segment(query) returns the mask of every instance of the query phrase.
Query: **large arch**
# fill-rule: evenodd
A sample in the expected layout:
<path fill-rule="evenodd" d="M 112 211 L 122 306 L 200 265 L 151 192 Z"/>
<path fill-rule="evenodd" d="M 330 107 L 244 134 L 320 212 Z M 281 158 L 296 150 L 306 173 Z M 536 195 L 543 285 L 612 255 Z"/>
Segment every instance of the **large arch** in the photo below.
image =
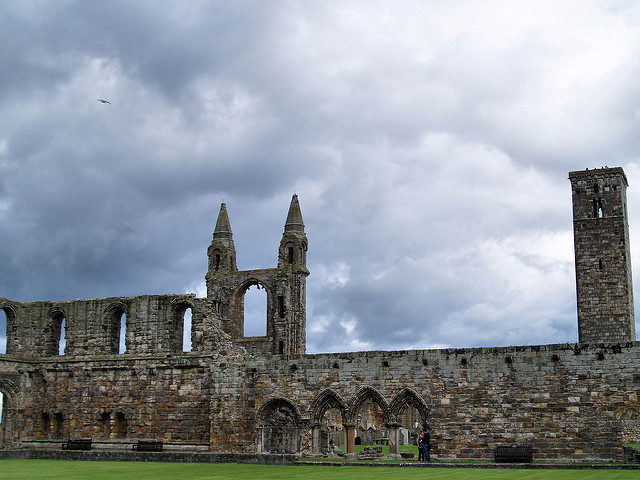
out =
<path fill-rule="evenodd" d="M 316 396 L 311 405 L 310 409 L 313 421 L 317 422 L 321 422 L 324 415 L 328 409 L 335 408 L 340 411 L 345 421 L 347 417 L 348 406 L 336 391 L 330 388 L 327 388 Z"/>
<path fill-rule="evenodd" d="M 259 429 L 257 442 L 259 453 L 296 453 L 300 451 L 301 443 L 301 435 L 302 421 L 299 413 L 291 401 L 284 398 L 275 398 L 266 402 L 260 409 L 258 413 L 258 421 Z"/>
<path fill-rule="evenodd" d="M 330 388 L 327 388 L 316 396 L 311 405 L 310 410 L 312 422 L 312 449 L 313 453 L 321 453 L 325 454 L 329 452 L 333 446 L 340 446 L 346 443 L 346 431 L 343 426 L 348 416 L 348 408 L 346 403 L 337 392 Z M 337 418 L 338 412 L 340 417 L 339 424 L 333 422 L 338 422 Z M 325 419 L 325 415 L 334 418 L 329 418 Z"/>
<path fill-rule="evenodd" d="M 109 304 L 104 311 L 103 329 L 105 337 L 105 344 L 107 352 L 113 354 L 117 354 L 121 353 L 121 326 L 123 314 L 125 316 L 125 334 L 124 351 L 128 351 L 128 344 L 126 340 L 126 323 L 128 319 L 127 310 L 126 306 L 120 302 Z"/>
<path fill-rule="evenodd" d="M 348 413 L 350 422 L 355 422 L 358 411 L 368 400 L 375 404 L 381 409 L 383 416 L 383 422 L 386 424 L 390 422 L 390 418 L 389 405 L 381 393 L 374 388 L 369 386 L 365 386 L 361 388 L 353 395 L 348 404 Z"/>
<path fill-rule="evenodd" d="M 55 356 L 60 354 L 60 349 L 61 335 L 63 332 L 63 321 L 65 324 L 65 343 L 68 338 L 66 331 L 68 328 L 68 324 L 65 313 L 57 308 L 52 310 L 48 313 L 45 328 L 45 342 L 44 347 L 46 356 Z M 65 354 L 68 350 L 68 342 L 65 347 Z"/>
<path fill-rule="evenodd" d="M 274 297 L 272 290 L 265 282 L 255 277 L 251 277 L 239 284 L 235 289 L 230 302 L 230 318 L 234 324 L 232 331 L 232 336 L 236 338 L 242 338 L 244 335 L 244 297 L 247 290 L 252 286 L 257 286 L 264 289 L 267 295 L 266 316 L 266 336 L 269 338 L 273 337 L 273 327 Z"/>
<path fill-rule="evenodd" d="M 393 398 L 390 404 L 390 413 L 392 421 L 399 422 L 399 419 L 403 412 L 408 407 L 412 407 L 416 409 L 420 415 L 421 427 L 427 427 L 429 424 L 429 408 L 424 399 L 414 391 L 408 388 L 404 388 Z"/>
<path fill-rule="evenodd" d="M 2 410 L 0 420 L 0 448 L 4 448 L 12 444 L 15 419 L 14 413 L 16 409 L 15 401 L 16 401 L 18 393 L 18 388 L 14 381 L 10 379 L 0 377 L 0 393 L 2 396 Z"/>

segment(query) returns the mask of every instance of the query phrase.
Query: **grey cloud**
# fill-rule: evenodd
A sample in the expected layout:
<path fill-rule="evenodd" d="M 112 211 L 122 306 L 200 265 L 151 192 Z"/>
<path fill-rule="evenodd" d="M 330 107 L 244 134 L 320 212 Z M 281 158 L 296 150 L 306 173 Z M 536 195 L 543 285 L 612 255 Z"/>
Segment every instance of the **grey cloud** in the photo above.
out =
<path fill-rule="evenodd" d="M 240 269 L 273 266 L 291 193 L 299 193 L 310 242 L 308 290 L 309 350 L 555 342 L 575 339 L 576 331 L 568 170 L 625 163 L 633 188 L 638 158 L 638 60 L 631 55 L 640 34 L 638 28 L 591 3 L 569 16 L 565 6 L 551 19 L 544 4 L 527 19 L 510 18 L 507 6 L 491 15 L 484 4 L 457 8 L 416 3 L 388 11 L 375 1 L 347 6 L 336 3 L 202 4 L 128 2 L 102 3 L 73 2 L 50 4 L 5 4 L 0 27 L 2 44 L 0 77 L 0 167 L 3 188 L 0 192 L 0 295 L 22 300 L 57 299 L 181 291 L 203 282 L 207 248 L 220 201 L 228 203 Z M 610 60 L 587 33 L 617 48 Z M 97 104 L 96 97 L 105 95 L 113 104 Z M 576 57 L 584 61 L 572 70 L 567 66 Z M 623 15 L 638 15 L 633 7 Z"/>

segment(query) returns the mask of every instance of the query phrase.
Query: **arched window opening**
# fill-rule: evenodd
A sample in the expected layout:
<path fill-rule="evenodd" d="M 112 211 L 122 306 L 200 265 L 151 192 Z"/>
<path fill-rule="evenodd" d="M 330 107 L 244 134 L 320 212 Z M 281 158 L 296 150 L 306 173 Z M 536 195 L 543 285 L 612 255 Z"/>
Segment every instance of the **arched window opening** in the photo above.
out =
<path fill-rule="evenodd" d="M 8 316 L 5 309 L 1 309 L 0 312 L 0 354 L 7 354 L 7 331 L 8 333 L 7 322 Z"/>
<path fill-rule="evenodd" d="M 603 204 L 602 199 L 593 199 L 592 203 L 593 209 L 593 217 L 596 218 L 602 218 L 603 216 Z"/>
<path fill-rule="evenodd" d="M 45 334 L 46 341 L 45 348 L 45 354 L 49 356 L 64 355 L 66 348 L 66 320 L 64 314 L 60 311 L 53 311 L 50 315 L 47 324 Z"/>
<path fill-rule="evenodd" d="M 220 267 L 221 259 L 221 253 L 217 252 L 215 254 L 214 265 L 215 271 L 218 271 Z"/>
<path fill-rule="evenodd" d="M 300 446 L 301 440 L 300 436 L 301 422 L 299 416 L 293 407 L 288 401 L 281 399 L 276 399 L 269 402 L 264 408 L 262 414 L 262 423 L 261 450 L 267 453 L 296 453 L 300 451 Z"/>
<path fill-rule="evenodd" d="M 184 310 L 183 315 L 183 323 L 182 346 L 182 352 L 188 352 L 192 351 L 192 309 L 189 307 Z"/>
<path fill-rule="evenodd" d="M 127 421 L 125 415 L 121 412 L 117 412 L 115 415 L 115 438 L 125 438 L 127 434 Z"/>
<path fill-rule="evenodd" d="M 293 264 L 294 262 L 294 250 L 293 246 L 289 246 L 288 249 L 288 262 L 289 264 Z"/>
<path fill-rule="evenodd" d="M 252 285 L 245 291 L 244 300 L 244 337 L 262 336 L 266 336 L 267 308 L 267 295 L 266 290 L 259 285 Z"/>
<path fill-rule="evenodd" d="M 119 327 L 118 354 L 122 354 L 126 353 L 126 330 L 127 318 L 125 313 L 123 312 L 120 318 Z"/>

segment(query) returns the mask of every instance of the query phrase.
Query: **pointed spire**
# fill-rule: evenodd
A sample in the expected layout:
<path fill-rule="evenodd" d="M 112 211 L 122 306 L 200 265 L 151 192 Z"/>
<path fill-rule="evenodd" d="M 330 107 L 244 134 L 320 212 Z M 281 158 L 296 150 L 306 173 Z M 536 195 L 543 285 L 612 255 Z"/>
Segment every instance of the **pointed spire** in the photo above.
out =
<path fill-rule="evenodd" d="M 219 238 L 232 238 L 232 233 L 231 229 L 228 215 L 225 203 L 222 203 L 220 209 L 213 236 L 214 239 Z"/>
<path fill-rule="evenodd" d="M 291 202 L 284 229 L 284 232 L 304 232 L 304 225 L 301 211 L 298 200 L 298 196 L 295 194 L 293 194 Z"/>

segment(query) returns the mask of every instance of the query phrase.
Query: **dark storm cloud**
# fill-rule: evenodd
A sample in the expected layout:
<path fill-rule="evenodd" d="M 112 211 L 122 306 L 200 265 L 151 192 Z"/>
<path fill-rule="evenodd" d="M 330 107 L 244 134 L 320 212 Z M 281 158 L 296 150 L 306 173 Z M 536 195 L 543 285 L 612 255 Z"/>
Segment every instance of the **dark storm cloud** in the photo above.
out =
<path fill-rule="evenodd" d="M 0 295 L 20 300 L 78 298 L 196 290 L 202 295 L 206 250 L 221 200 L 227 202 L 241 269 L 273 266 L 291 193 L 299 194 L 310 242 L 308 290 L 308 343 L 310 351 L 462 345 L 495 345 L 568 341 L 576 339 L 570 196 L 566 171 L 605 164 L 625 166 L 629 175 L 632 248 L 635 243 L 633 178 L 640 178 L 637 166 L 640 89 L 638 8 L 632 5 L 542 1 L 509 3 L 498 8 L 490 2 L 392 5 L 383 2 L 339 3 L 106 2 L 4 3 L 0 15 L 0 173 Z"/>

